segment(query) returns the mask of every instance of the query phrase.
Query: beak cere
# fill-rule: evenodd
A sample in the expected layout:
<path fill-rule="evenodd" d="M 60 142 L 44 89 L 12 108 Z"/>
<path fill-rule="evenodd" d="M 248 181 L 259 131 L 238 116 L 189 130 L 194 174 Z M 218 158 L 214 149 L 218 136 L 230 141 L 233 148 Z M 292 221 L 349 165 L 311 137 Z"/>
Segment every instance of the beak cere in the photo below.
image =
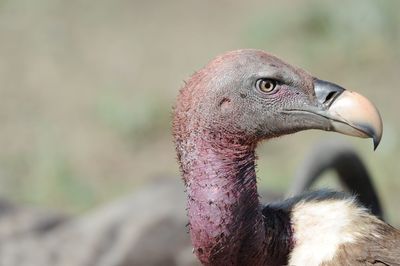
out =
<path fill-rule="evenodd" d="M 355 92 L 345 90 L 344 88 L 332 83 L 316 79 L 314 82 L 314 87 L 317 98 L 322 107 L 318 112 L 319 115 L 326 117 L 329 121 L 332 128 L 330 130 L 349 135 L 365 138 L 372 138 L 374 143 L 374 148 L 375 150 L 381 140 L 383 129 L 382 120 L 378 110 L 367 98 Z"/>

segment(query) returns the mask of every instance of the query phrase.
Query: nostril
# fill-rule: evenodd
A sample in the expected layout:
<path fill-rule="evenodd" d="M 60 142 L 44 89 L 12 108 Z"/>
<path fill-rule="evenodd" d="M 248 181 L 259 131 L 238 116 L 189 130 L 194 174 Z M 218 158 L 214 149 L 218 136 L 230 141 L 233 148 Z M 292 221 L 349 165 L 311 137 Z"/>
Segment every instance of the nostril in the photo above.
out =
<path fill-rule="evenodd" d="M 331 91 L 333 92 L 329 92 L 325 99 L 324 104 L 329 102 L 329 101 L 333 99 L 337 92 L 335 91 Z"/>
<path fill-rule="evenodd" d="M 314 79 L 314 91 L 319 103 L 324 104 L 322 105 L 328 106 L 334 102 L 337 97 L 339 97 L 344 90 L 345 89 L 335 84 L 325 81 L 316 79 L 315 81 Z"/>

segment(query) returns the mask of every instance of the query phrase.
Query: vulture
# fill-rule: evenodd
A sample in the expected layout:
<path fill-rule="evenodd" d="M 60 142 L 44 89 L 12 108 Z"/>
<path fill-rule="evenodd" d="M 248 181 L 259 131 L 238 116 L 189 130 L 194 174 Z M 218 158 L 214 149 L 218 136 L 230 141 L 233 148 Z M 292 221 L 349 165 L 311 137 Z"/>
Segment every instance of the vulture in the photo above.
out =
<path fill-rule="evenodd" d="M 279 202 L 261 206 L 258 192 L 255 162 L 257 144 L 262 141 L 308 129 L 317 129 L 373 139 L 374 148 L 378 147 L 382 134 L 382 121 L 378 111 L 371 102 L 361 95 L 347 90 L 336 84 L 316 78 L 301 69 L 288 64 L 274 56 L 259 50 L 245 49 L 225 53 L 217 57 L 190 77 L 178 95 L 173 114 L 173 136 L 187 195 L 188 225 L 194 252 L 203 265 L 400 265 L 400 232 L 373 215 L 352 196 L 343 193 L 324 190 L 308 193 Z"/>

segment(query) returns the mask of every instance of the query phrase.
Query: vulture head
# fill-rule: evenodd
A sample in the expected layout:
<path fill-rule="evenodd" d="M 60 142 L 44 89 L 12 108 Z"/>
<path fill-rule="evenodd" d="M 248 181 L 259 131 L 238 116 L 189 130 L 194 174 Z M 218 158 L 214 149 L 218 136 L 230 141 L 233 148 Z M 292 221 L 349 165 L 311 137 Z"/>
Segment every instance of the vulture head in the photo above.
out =
<path fill-rule="evenodd" d="M 179 110 L 187 110 L 189 115 L 184 120 L 196 120 L 188 130 L 193 130 L 193 124 L 202 126 L 217 134 L 223 132 L 243 141 L 257 142 L 259 140 L 288 134 L 307 129 L 320 129 L 328 131 L 334 131 L 354 136 L 373 139 L 375 149 L 379 143 L 382 135 L 382 122 L 378 111 L 371 102 L 359 94 L 345 89 L 333 83 L 321 80 L 300 69 L 286 63 L 276 57 L 259 50 L 237 50 L 219 56 L 192 77 L 181 93 L 176 109 L 179 116 Z"/>

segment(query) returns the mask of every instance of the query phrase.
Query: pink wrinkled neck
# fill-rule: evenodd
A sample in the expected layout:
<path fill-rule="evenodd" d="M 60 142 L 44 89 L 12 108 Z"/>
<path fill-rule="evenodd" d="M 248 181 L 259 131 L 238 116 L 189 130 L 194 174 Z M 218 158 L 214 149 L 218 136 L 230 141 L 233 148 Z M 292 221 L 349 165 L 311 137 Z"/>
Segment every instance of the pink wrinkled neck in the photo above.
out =
<path fill-rule="evenodd" d="M 251 257 L 258 257 L 262 252 L 265 234 L 257 191 L 255 168 L 255 158 L 254 147 L 249 145 L 236 143 L 227 138 L 212 138 L 206 135 L 196 135 L 196 139 L 192 139 L 187 143 L 192 143 L 191 152 L 180 159 L 185 166 L 183 170 L 188 197 L 188 212 L 190 233 L 194 251 L 203 264 L 210 265 L 222 265 L 226 264 L 239 265 L 241 260 L 251 263 Z"/>

